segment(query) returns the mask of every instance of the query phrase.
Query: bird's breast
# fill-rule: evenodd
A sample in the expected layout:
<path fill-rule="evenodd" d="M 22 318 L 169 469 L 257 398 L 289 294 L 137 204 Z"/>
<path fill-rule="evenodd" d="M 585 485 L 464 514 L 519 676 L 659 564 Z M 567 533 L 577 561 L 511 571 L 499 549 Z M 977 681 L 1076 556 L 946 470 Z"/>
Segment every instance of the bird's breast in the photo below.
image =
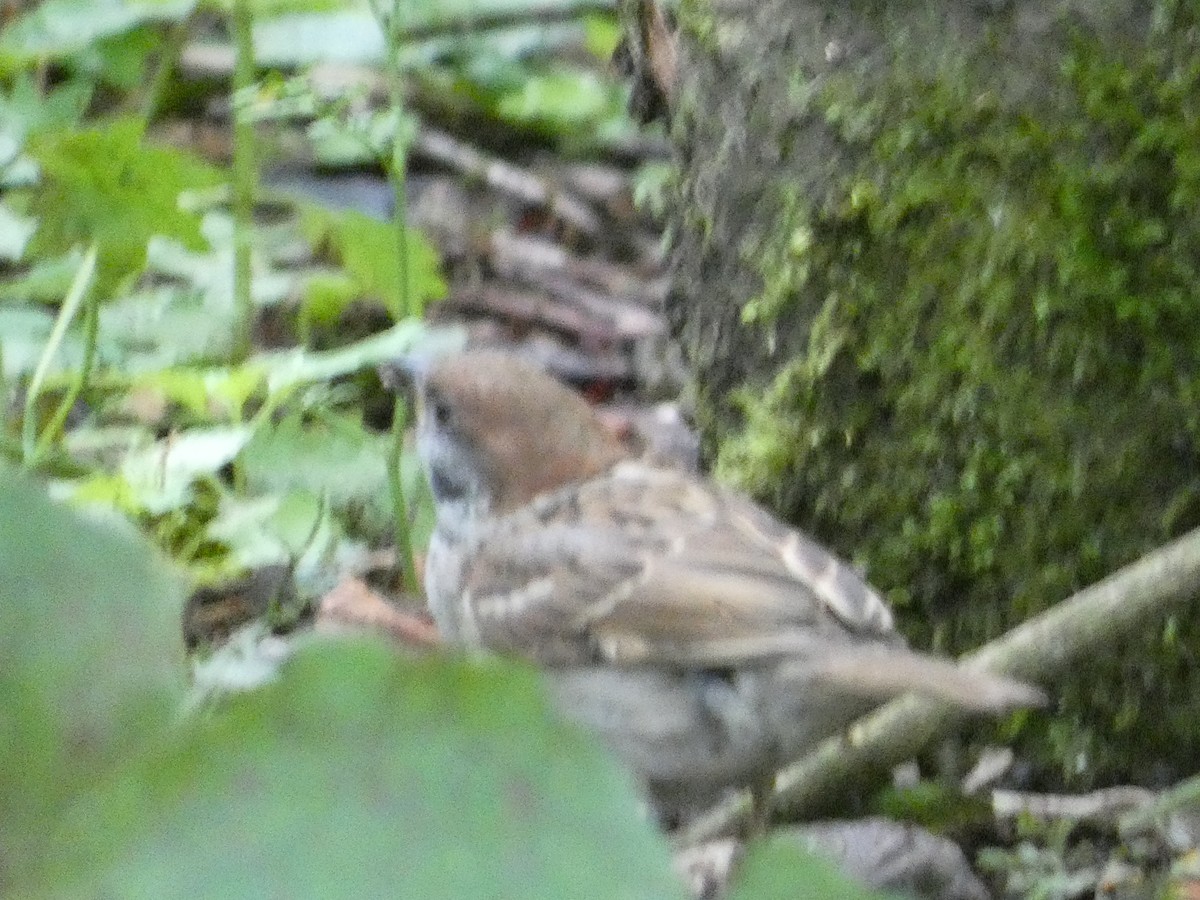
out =
<path fill-rule="evenodd" d="M 425 585 L 428 607 L 444 640 L 455 645 L 478 646 L 478 635 L 467 615 L 463 602 L 463 592 L 466 557 L 461 540 L 449 536 L 441 529 L 435 529 L 430 541 L 425 566 Z"/>

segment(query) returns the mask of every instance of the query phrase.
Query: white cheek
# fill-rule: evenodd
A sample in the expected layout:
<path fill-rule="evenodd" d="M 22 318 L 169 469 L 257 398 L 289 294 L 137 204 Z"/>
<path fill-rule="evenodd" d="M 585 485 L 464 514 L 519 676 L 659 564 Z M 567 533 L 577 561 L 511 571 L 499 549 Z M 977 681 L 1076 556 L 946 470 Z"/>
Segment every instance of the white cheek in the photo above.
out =
<path fill-rule="evenodd" d="M 442 429 L 430 426 L 418 430 L 417 448 L 433 490 L 437 506 L 439 525 L 457 534 L 469 518 L 487 512 L 491 505 L 490 493 L 482 476 L 482 465 L 468 447 Z"/>

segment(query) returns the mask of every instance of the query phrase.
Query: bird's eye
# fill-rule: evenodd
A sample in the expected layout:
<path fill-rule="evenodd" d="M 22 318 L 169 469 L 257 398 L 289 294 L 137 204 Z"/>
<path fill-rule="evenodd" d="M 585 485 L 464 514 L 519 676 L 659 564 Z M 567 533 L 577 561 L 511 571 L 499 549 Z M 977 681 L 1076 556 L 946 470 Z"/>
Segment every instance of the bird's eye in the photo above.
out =
<path fill-rule="evenodd" d="M 434 421 L 439 426 L 449 426 L 452 419 L 452 411 L 450 405 L 443 401 L 434 399 L 430 405 L 430 414 Z"/>
<path fill-rule="evenodd" d="M 430 421 L 439 427 L 447 427 L 452 423 L 453 413 L 451 406 L 439 393 L 432 390 L 427 390 L 424 397 L 424 410 Z"/>

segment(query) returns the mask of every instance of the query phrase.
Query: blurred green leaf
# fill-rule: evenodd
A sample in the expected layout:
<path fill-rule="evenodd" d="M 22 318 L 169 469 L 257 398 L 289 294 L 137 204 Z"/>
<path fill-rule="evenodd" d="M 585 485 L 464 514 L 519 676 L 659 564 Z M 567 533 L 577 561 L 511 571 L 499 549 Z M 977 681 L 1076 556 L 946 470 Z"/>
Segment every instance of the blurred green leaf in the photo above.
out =
<path fill-rule="evenodd" d="M 22 140 L 28 135 L 67 128 L 76 124 L 80 121 L 90 101 L 93 87 L 83 80 L 67 81 L 48 89 L 38 85 L 36 78 L 30 73 L 22 72 L 13 78 L 8 90 L 0 95 L 0 132 Z"/>
<path fill-rule="evenodd" d="M 305 279 L 298 319 L 302 332 L 306 333 L 333 326 L 344 312 L 358 297 L 357 286 L 353 280 L 340 272 L 318 272 Z"/>
<path fill-rule="evenodd" d="M 162 50 L 162 37 L 153 27 L 139 26 L 95 42 L 73 55 L 70 62 L 72 70 L 92 81 L 101 82 L 122 91 L 132 91 L 147 81 L 157 54 Z"/>
<path fill-rule="evenodd" d="M 400 318 L 402 301 L 398 271 L 398 252 L 396 229 L 391 223 L 377 220 L 353 210 L 333 211 L 311 204 L 301 204 L 302 228 L 313 245 L 327 245 L 346 271 L 355 278 L 362 292 L 381 301 L 395 317 Z M 407 232 L 409 313 L 419 316 L 427 303 L 445 296 L 448 287 L 440 273 L 440 262 L 436 252 L 420 231 L 410 228 Z"/>
<path fill-rule="evenodd" d="M 585 30 L 585 44 L 587 48 L 593 55 L 606 64 L 610 61 L 620 41 L 621 35 L 621 27 L 614 15 L 604 15 L 594 14 L 586 16 L 584 20 Z"/>
<path fill-rule="evenodd" d="M 23 256 L 25 249 L 37 226 L 36 220 L 19 214 L 7 203 L 0 199 L 0 261 L 7 262 L 17 261 Z"/>
<path fill-rule="evenodd" d="M 583 123 L 597 123 L 611 115 L 619 115 L 621 111 L 620 100 L 613 83 L 590 71 L 566 69 L 545 74 L 525 78 L 519 89 L 501 98 L 497 108 L 502 115 L 519 121 L 540 122 L 565 128 Z"/>
<path fill-rule="evenodd" d="M 0 68 L 19 68 L 51 59 L 59 59 L 84 49 L 101 39 L 122 34 L 146 22 L 177 22 L 187 17 L 197 0 L 72 0 L 42 0 L 0 32 Z"/>
<path fill-rule="evenodd" d="M 600 897 L 664 900 L 682 897 L 664 840 L 641 814 L 632 787 L 611 761 L 587 739 L 551 719 L 534 672 L 501 661 L 431 658 L 407 663 L 375 641 L 311 643 L 286 664 L 274 684 L 231 698 L 222 710 L 175 733 L 167 743 L 131 760 L 123 772 L 74 807 L 58 832 L 46 835 L 55 855 L 26 896 L 154 898 L 235 897 L 341 898 L 418 897 L 431 900 L 485 897 L 495 900 L 565 900 Z"/>
<path fill-rule="evenodd" d="M 298 349 L 258 355 L 254 361 L 267 372 L 269 389 L 273 394 L 303 383 L 328 380 L 376 366 L 419 348 L 424 352 L 448 351 L 461 347 L 465 341 L 465 332 L 454 328 L 432 328 L 415 319 L 407 319 L 383 331 L 350 345 L 329 351 L 310 351 Z"/>
<path fill-rule="evenodd" d="M 20 303 L 59 303 L 67 292 L 83 257 L 83 253 L 77 248 L 61 255 L 30 260 L 31 265 L 19 275 L 0 283 L 0 301 L 16 301 Z"/>
<path fill-rule="evenodd" d="M 336 506 L 355 501 L 365 503 L 386 493 L 385 465 L 387 436 L 369 433 L 355 417 L 329 413 L 316 417 L 307 417 L 295 412 L 271 427 L 260 429 L 246 447 L 242 459 L 248 489 L 253 492 L 270 492 L 292 487 L 303 487 L 319 495 L 325 493 Z"/>
<path fill-rule="evenodd" d="M 31 373 L 40 359 L 54 324 L 54 317 L 42 308 L 12 305 L 0 308 L 0 344 L 3 348 L 3 375 L 7 377 Z M 82 357 L 82 343 L 78 336 L 72 333 L 66 337 L 58 355 L 51 361 L 50 372 L 59 371 L 78 364 Z"/>
<path fill-rule="evenodd" d="M 802 849 L 784 837 L 768 838 L 752 845 L 737 870 L 727 900 L 830 900 L 884 900 L 885 895 L 868 890 L 847 879 L 832 863 Z"/>
<path fill-rule="evenodd" d="M 385 57 L 383 35 L 373 14 L 360 8 L 326 13 L 293 14 L 257 21 L 254 28 L 255 55 L 262 66 L 281 68 L 299 68 L 321 62 L 379 64 Z M 577 46 L 584 36 L 582 23 L 568 23 L 555 25 L 535 24 L 485 30 L 471 30 L 470 26 L 446 29 L 444 35 L 421 40 L 401 40 L 399 62 L 403 68 L 426 66 L 451 57 L 466 58 L 480 54 L 495 54 L 511 60 L 565 46 Z M 423 14 L 406 19 L 409 28 L 430 24 L 430 16 Z M 425 6 L 441 10 L 442 4 L 432 3 Z M 566 0 L 548 0 L 559 7 Z M 453 14 L 437 15 L 443 22 Z M 481 4 L 473 3 L 474 10 L 481 10 Z"/>
<path fill-rule="evenodd" d="M 120 464 L 121 474 L 129 485 L 140 508 L 155 515 L 183 507 L 190 501 L 192 485 L 198 478 L 214 475 L 237 456 L 250 438 L 251 428 L 244 426 L 198 429 L 171 435 L 149 447 L 132 451 Z"/>
<path fill-rule="evenodd" d="M 179 585 L 141 537 L 113 523 L 89 522 L 46 499 L 44 492 L 18 472 L 0 467 L 0 678 L 0 809 L 0 843 L 4 848 L 4 864 L 0 868 L 0 892 L 8 896 L 5 880 L 34 864 L 40 854 L 54 856 L 59 848 L 45 840 L 47 831 L 63 803 L 97 780 L 149 736 L 166 727 L 186 688 L 181 627 L 182 594 Z"/>
<path fill-rule="evenodd" d="M 326 509 L 318 496 L 303 489 L 250 498 L 231 496 L 223 498 L 218 514 L 206 529 L 207 537 L 229 548 L 233 574 L 273 564 L 287 565 L 309 549 L 308 544 L 317 541 L 328 543 L 339 535 L 318 533 Z"/>
<path fill-rule="evenodd" d="M 260 428 L 243 451 L 242 462 L 247 488 L 251 493 L 280 493 L 292 488 L 304 488 L 315 495 L 327 497 L 335 509 L 350 512 L 350 519 L 358 521 L 360 531 L 375 539 L 388 536 L 392 514 L 385 463 L 391 436 L 367 432 L 358 417 L 327 413 L 318 417 L 288 416 L 271 428 Z M 422 547 L 432 531 L 433 507 L 416 456 L 401 463 L 415 544 Z"/>
<path fill-rule="evenodd" d="M 70 133 L 60 132 L 37 136 L 29 142 L 29 151 L 42 168 L 42 184 L 30 194 L 29 213 L 38 217 L 41 224 L 29 250 L 34 254 L 60 253 L 78 244 L 96 242 L 101 248 L 97 289 L 106 294 L 121 278 L 139 273 L 145 263 L 147 242 L 152 235 L 166 235 L 198 249 L 202 246 L 199 217 L 179 207 L 180 192 L 221 184 L 225 177 L 212 167 L 180 151 L 143 144 L 141 121 L 121 120 L 105 126 Z"/>
<path fill-rule="evenodd" d="M 143 374 L 133 380 L 133 390 L 154 392 L 165 401 L 178 404 L 196 420 L 203 422 L 237 422 L 243 420 L 246 403 L 265 385 L 265 373 L 252 363 L 243 366 L 202 368 L 177 367 Z"/>

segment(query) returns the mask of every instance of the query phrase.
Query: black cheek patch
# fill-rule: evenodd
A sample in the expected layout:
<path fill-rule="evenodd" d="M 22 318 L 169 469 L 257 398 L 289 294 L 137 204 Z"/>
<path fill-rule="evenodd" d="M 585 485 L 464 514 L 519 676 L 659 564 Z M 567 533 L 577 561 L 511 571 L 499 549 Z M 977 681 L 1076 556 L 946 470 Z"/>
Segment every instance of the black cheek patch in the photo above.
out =
<path fill-rule="evenodd" d="M 451 501 L 461 499 L 467 491 L 467 486 L 464 480 L 455 477 L 442 466 L 434 466 L 431 471 L 429 479 L 431 488 L 436 501 Z"/>

